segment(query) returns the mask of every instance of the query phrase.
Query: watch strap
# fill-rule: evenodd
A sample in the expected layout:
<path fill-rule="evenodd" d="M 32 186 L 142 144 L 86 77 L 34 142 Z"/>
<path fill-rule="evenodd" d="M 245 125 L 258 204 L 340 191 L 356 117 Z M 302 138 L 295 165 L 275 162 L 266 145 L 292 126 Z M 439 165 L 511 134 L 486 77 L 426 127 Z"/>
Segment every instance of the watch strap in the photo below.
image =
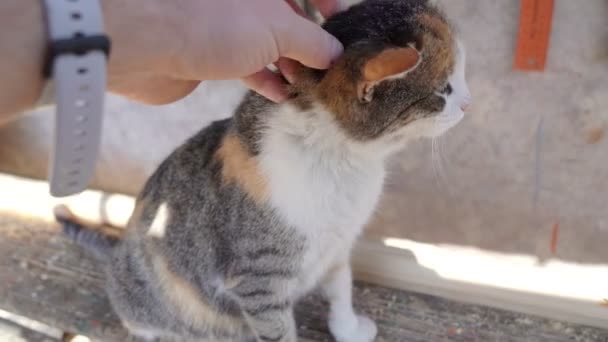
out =
<path fill-rule="evenodd" d="M 103 34 L 103 21 L 99 0 L 44 0 L 47 12 L 47 23 L 50 42 L 45 73 L 52 77 L 56 101 L 55 133 L 49 173 L 50 191 L 53 196 L 60 197 L 78 193 L 86 189 L 94 173 L 100 145 L 106 83 L 106 62 L 110 43 Z"/>

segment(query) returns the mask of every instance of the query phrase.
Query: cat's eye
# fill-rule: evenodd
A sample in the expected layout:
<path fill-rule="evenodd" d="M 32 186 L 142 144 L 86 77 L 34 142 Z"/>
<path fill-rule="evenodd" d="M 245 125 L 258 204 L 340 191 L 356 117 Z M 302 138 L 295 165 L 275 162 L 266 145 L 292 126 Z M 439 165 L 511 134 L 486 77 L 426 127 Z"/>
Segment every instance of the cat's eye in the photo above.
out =
<path fill-rule="evenodd" d="M 442 95 L 443 94 L 449 95 L 452 94 L 453 90 L 453 89 L 450 83 L 447 83 L 443 89 L 441 91 Z"/>

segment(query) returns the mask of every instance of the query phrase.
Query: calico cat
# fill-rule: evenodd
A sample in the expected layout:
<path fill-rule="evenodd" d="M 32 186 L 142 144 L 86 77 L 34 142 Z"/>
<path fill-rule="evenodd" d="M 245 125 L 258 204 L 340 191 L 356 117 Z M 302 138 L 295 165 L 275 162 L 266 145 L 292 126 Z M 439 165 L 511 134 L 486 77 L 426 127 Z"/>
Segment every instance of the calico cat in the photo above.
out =
<path fill-rule="evenodd" d="M 288 101 L 277 105 L 252 92 L 245 97 L 231 119 L 215 122 L 180 146 L 160 165 L 142 190 L 124 236 L 118 238 L 107 236 L 81 225 L 65 211 L 57 211 L 57 217 L 71 237 L 106 261 L 107 290 L 114 308 L 132 334 L 148 338 L 167 337 L 219 341 L 296 341 L 293 307 L 298 299 L 319 286 L 330 302 L 329 329 L 338 342 L 373 341 L 377 332 L 373 321 L 354 312 L 351 300 L 352 279 L 349 258 L 352 246 L 376 206 L 383 186 L 386 159 L 413 139 L 439 136 L 462 120 L 469 96 L 464 74 L 465 52 L 442 13 L 426 0 L 368 0 L 328 19 L 323 26 L 345 45 L 344 53 L 329 70 L 321 71 L 300 67 Z"/>

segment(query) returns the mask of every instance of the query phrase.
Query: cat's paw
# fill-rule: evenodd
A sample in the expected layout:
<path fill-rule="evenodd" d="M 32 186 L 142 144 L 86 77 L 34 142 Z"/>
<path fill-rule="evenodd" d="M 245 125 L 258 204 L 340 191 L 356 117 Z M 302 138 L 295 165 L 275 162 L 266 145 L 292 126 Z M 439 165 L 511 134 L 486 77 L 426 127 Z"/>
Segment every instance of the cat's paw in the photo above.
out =
<path fill-rule="evenodd" d="M 330 319 L 329 326 L 331 333 L 337 342 L 373 342 L 377 334 L 377 328 L 375 322 L 369 318 L 365 316 L 358 315 L 355 324 L 344 324 L 344 321 Z"/>

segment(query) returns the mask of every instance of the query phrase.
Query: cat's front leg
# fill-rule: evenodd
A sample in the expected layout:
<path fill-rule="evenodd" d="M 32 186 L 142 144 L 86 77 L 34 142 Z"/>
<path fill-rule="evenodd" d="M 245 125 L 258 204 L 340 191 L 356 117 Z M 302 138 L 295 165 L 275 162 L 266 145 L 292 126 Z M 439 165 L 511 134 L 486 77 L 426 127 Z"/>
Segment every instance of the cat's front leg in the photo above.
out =
<path fill-rule="evenodd" d="M 338 342 L 368 342 L 373 341 L 377 333 L 377 328 L 375 323 L 369 318 L 365 316 L 355 314 L 352 303 L 352 273 L 349 263 L 345 260 L 344 262 L 330 269 L 322 284 L 322 290 L 330 303 L 329 326 L 331 333 Z"/>
<path fill-rule="evenodd" d="M 288 342 L 295 342 L 297 338 L 296 326 L 293 314 L 293 303 L 286 292 L 287 285 L 283 283 L 274 281 L 253 281 L 250 279 L 244 281 L 232 290 L 233 294 L 237 296 L 249 327 L 255 335 L 257 341 Z"/>
<path fill-rule="evenodd" d="M 265 342 L 297 342 L 297 335 L 294 317 L 293 316 L 293 309 L 291 305 L 275 304 L 269 304 L 267 305 L 258 305 L 250 306 L 246 309 L 245 313 L 247 317 L 247 322 L 253 332 L 256 336 L 258 341 Z"/>

